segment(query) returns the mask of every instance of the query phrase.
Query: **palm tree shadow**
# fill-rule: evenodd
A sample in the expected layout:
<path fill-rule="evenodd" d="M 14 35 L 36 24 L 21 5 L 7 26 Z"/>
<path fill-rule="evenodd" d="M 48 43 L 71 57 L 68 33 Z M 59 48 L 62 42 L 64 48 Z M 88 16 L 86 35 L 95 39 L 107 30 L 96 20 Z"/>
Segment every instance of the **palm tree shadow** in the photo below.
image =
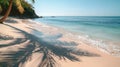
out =
<path fill-rule="evenodd" d="M 32 54 L 38 52 L 43 54 L 42 60 L 40 64 L 39 63 L 39 67 L 56 67 L 57 62 L 54 58 L 54 57 L 58 57 L 60 60 L 63 59 L 65 60 L 68 59 L 72 61 L 82 61 L 78 58 L 76 57 L 79 56 L 86 56 L 91 57 L 100 56 L 100 55 L 93 53 L 91 53 L 87 51 L 79 49 L 76 48 L 76 44 L 77 46 L 78 44 L 74 42 L 68 42 L 57 40 L 62 37 L 62 34 L 58 34 L 53 36 L 52 35 L 46 36 L 44 36 L 44 34 L 38 31 L 37 32 L 41 33 L 40 36 L 42 37 L 38 37 L 30 33 L 27 33 L 27 32 L 12 26 L 7 24 L 3 24 L 10 27 L 18 31 L 25 36 L 25 39 L 23 40 L 21 38 L 20 42 L 24 42 L 24 41 L 29 40 L 29 44 L 28 42 L 29 45 L 25 48 L 21 48 L 21 50 L 17 52 L 11 52 L 13 53 L 8 55 L 12 56 L 9 58 L 14 58 L 14 61 L 18 61 L 13 63 L 15 64 L 12 64 L 12 67 L 18 67 L 20 63 L 21 64 L 22 63 L 23 64 L 30 58 Z M 15 44 L 19 42 L 13 42 Z M 31 29 L 35 31 L 37 30 Z M 10 45 L 12 45 L 11 42 Z"/>
<path fill-rule="evenodd" d="M 14 40 L 8 44 L 0 44 L 0 48 L 9 46 L 13 46 L 14 45 L 23 43 L 27 41 L 27 39 L 25 38 L 13 38 L 9 40 Z M 8 40 L 10 39 L 5 39 Z"/>
<path fill-rule="evenodd" d="M 10 40 L 14 38 L 8 35 L 5 35 L 1 33 L 0 34 L 0 40 Z"/>

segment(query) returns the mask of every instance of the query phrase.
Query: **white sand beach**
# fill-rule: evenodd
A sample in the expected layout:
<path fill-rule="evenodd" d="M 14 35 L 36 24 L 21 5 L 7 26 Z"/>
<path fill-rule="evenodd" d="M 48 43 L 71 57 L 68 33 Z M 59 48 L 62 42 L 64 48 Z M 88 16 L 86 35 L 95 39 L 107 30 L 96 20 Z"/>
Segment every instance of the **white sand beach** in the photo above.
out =
<path fill-rule="evenodd" d="M 34 21 L 27 19 L 23 19 L 9 18 L 4 24 L 0 24 L 0 61 L 0 65 L 7 67 L 7 66 L 12 67 L 120 67 L 120 58 L 118 55 L 117 57 L 110 54 L 105 51 L 103 51 L 99 49 L 89 45 L 82 41 L 77 39 L 70 33 L 63 31 L 65 30 L 60 29 L 50 26 L 40 23 L 39 24 L 34 22 Z"/>

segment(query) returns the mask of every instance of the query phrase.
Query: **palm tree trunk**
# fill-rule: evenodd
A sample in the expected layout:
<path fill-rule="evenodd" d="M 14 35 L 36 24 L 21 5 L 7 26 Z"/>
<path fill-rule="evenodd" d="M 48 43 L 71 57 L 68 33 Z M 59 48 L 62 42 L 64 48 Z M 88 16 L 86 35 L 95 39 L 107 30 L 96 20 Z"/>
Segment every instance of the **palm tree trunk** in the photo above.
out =
<path fill-rule="evenodd" d="M 9 5 L 8 9 L 5 14 L 0 20 L 0 23 L 3 24 L 3 20 L 4 22 L 10 13 L 12 8 L 13 0 L 11 0 L 9 1 Z"/>

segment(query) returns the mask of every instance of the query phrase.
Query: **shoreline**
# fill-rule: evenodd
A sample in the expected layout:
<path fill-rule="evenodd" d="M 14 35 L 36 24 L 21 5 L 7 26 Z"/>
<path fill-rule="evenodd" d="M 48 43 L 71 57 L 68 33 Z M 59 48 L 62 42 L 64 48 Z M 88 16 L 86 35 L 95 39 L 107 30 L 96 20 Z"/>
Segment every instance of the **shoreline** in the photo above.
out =
<path fill-rule="evenodd" d="M 120 61 L 120 57 L 116 57 L 101 51 L 98 49 L 85 43 L 81 41 L 76 40 L 76 38 L 72 34 L 67 32 L 63 30 L 42 24 L 37 24 L 33 22 L 35 21 L 30 21 L 23 19 L 19 20 L 21 19 L 10 18 L 13 20 L 11 21 L 6 21 L 5 25 L 0 25 L 3 28 L 0 31 L 3 34 L 8 35 L 13 37 L 13 40 L 10 40 L 9 37 L 5 38 L 9 40 L 0 40 L 0 46 L 4 43 L 10 43 L 16 39 L 20 40 L 22 37 L 22 41 L 21 39 L 20 44 L 19 43 L 15 43 L 15 45 L 7 46 L 7 44 L 4 48 L 4 44 L 2 48 L 1 46 L 0 53 L 1 51 L 0 58 L 0 62 L 4 60 L 4 62 L 7 58 L 6 59 L 6 55 L 8 52 L 8 57 L 10 53 L 14 54 L 14 52 L 22 51 L 26 50 L 27 51 L 28 49 L 33 49 L 31 56 L 31 57 L 33 59 L 29 60 L 30 58 L 26 59 L 26 62 L 24 63 L 20 63 L 19 67 L 31 67 L 35 65 L 37 67 L 38 67 L 39 64 L 43 65 L 42 59 L 41 58 L 43 57 L 44 53 L 39 52 L 35 53 L 33 53 L 37 51 L 43 47 L 41 46 L 46 47 L 45 50 L 50 49 L 50 55 L 51 53 L 53 54 L 49 57 L 55 58 L 53 59 L 56 60 L 58 64 L 57 67 L 76 67 L 80 66 L 85 67 L 114 67 L 114 65 L 116 65 L 115 67 L 119 67 L 120 65 L 119 66 Z M 32 42 L 34 41 L 34 39 L 36 43 L 37 41 L 38 43 L 35 45 L 31 45 L 26 43 Z M 79 54 L 79 50 L 77 54 L 76 53 L 77 49 L 80 49 L 80 53 Z M 40 47 L 37 45 L 39 42 L 40 44 Z M 69 48 L 68 53 L 67 51 L 66 48 Z M 26 53 L 32 52 L 30 50 Z M 13 23 L 11 23 L 15 21 L 17 22 Z M 73 51 L 73 53 L 72 53 L 69 51 Z M 80 59 L 80 61 L 76 61 L 79 59 Z M 11 59 L 13 58 L 9 58 L 7 59 Z M 32 47 L 36 46 L 35 48 Z M 43 45 L 41 45 L 41 44 L 45 44 Z M 65 50 L 65 51 L 63 51 L 61 50 Z M 64 52 L 67 52 L 65 53 L 64 55 Z M 20 57 L 21 58 L 25 56 Z M 4 31 L 7 30 L 9 31 Z M 39 59 L 40 61 L 37 60 Z M 46 45 L 47 44 L 49 45 Z M 31 48 L 28 48 L 29 47 Z M 56 52 L 57 51 L 59 52 Z M 70 52 L 70 55 L 69 53 Z M 25 55 L 26 57 L 26 54 Z"/>
<path fill-rule="evenodd" d="M 111 43 L 107 43 L 102 41 L 101 39 L 101 41 L 93 39 L 90 38 L 90 37 L 83 35 L 81 35 L 78 33 L 73 32 L 66 30 L 63 28 L 58 27 L 53 25 L 45 24 L 42 22 L 40 22 L 32 20 L 27 20 L 25 21 L 30 21 L 31 23 L 35 23 L 40 25 L 44 25 L 46 27 L 55 29 L 60 30 L 57 32 L 61 32 L 63 34 L 69 34 L 68 37 L 73 37 L 74 39 L 73 40 L 78 42 L 80 42 L 78 41 L 83 42 L 89 46 L 91 46 L 98 49 L 99 50 L 114 56 L 120 57 L 120 51 L 119 46 L 115 45 Z M 108 44 L 110 45 L 107 45 Z M 111 49 L 112 49 L 112 50 L 111 51 Z"/>

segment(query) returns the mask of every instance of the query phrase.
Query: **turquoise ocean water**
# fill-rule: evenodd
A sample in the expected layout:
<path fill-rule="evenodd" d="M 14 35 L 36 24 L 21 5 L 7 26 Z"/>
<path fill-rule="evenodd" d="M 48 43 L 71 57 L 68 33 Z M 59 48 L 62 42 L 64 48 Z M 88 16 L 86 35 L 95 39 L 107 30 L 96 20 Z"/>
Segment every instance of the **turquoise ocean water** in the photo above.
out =
<path fill-rule="evenodd" d="M 120 17 L 118 16 L 57 16 L 55 17 L 47 17 L 36 19 L 34 20 L 36 21 L 47 24 L 48 25 L 54 26 L 59 28 L 63 28 L 65 30 L 70 32 L 75 33 L 81 36 L 84 36 L 92 40 L 98 41 L 97 44 L 99 41 L 105 43 L 106 45 L 110 45 L 110 44 L 120 47 Z"/>

